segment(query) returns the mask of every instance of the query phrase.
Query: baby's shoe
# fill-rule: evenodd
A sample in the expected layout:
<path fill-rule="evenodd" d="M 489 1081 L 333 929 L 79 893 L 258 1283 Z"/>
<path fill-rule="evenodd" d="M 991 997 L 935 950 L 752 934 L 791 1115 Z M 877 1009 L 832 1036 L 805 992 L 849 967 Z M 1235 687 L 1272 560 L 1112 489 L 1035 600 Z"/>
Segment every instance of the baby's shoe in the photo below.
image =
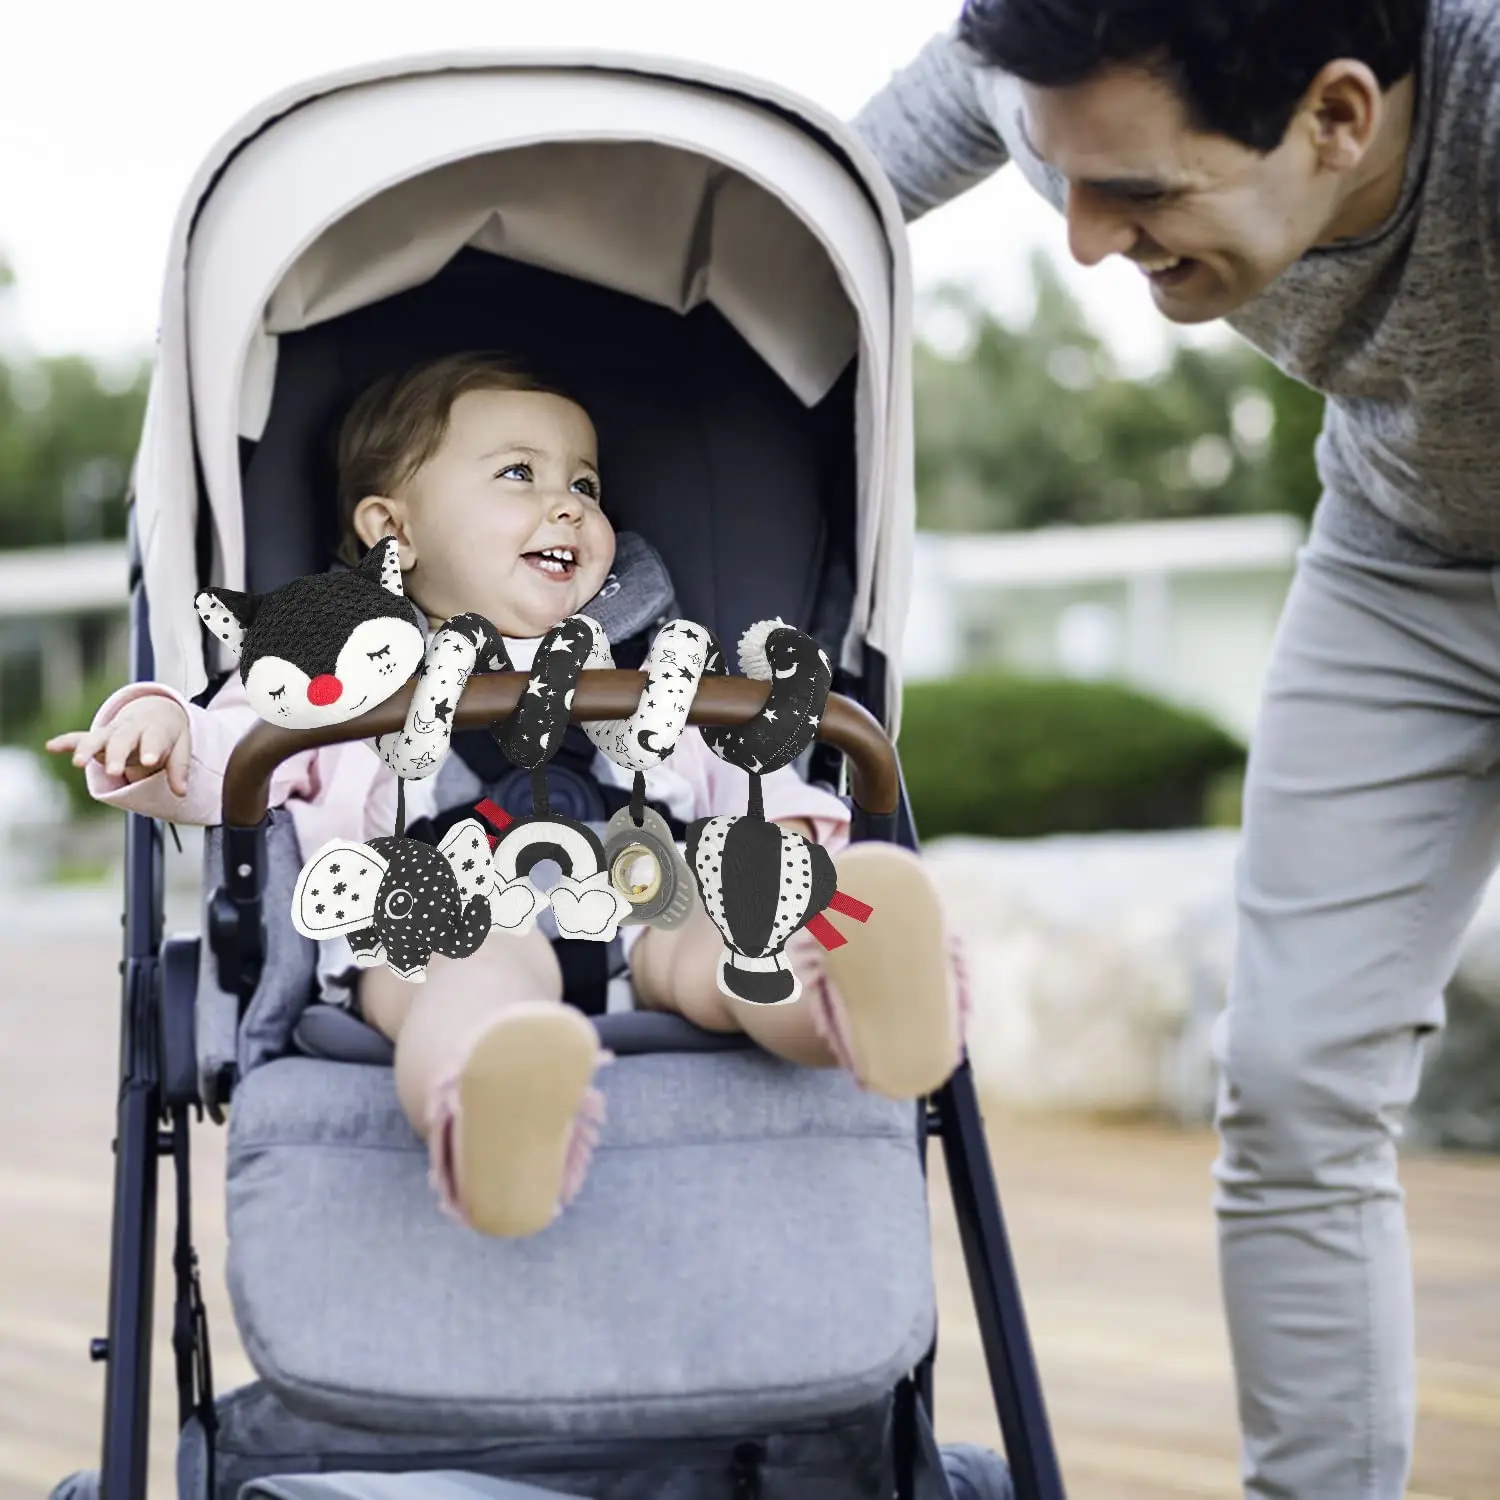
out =
<path fill-rule="evenodd" d="M 580 1011 L 555 1001 L 521 1002 L 503 1012 L 475 1043 L 458 1074 L 437 1092 L 429 1132 L 431 1179 L 445 1213 L 484 1234 L 508 1239 L 529 1236 L 549 1226 L 581 1188 L 603 1119 L 604 1097 L 591 1085 L 597 1068 L 613 1059 L 601 1049 L 595 1027 Z"/>
<path fill-rule="evenodd" d="M 785 950 L 802 980 L 817 1030 L 842 1065 L 869 1091 L 897 1099 L 918 1099 L 939 1089 L 960 1063 L 970 1000 L 957 943 L 948 934 L 939 896 L 920 858 L 901 846 L 871 841 L 849 846 L 835 855 L 839 893 L 874 908 L 867 922 L 831 922 L 846 941 L 828 950 L 805 928 L 797 933 Z"/>

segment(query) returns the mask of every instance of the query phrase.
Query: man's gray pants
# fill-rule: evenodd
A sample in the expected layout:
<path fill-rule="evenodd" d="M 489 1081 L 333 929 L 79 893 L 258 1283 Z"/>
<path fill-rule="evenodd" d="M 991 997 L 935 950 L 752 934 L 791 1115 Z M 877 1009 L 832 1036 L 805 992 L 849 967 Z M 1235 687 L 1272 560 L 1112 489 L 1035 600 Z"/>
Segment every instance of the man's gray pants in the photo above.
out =
<path fill-rule="evenodd" d="M 1221 1149 L 1214 1170 L 1222 1278 L 1245 1446 L 1246 1495 L 1258 1500 L 1402 1500 L 1410 1465 L 1416 1399 L 1412 1268 L 1395 1152 L 1402 1116 L 1417 1091 L 1424 1039 L 1443 1023 L 1442 993 L 1456 966 L 1459 944 L 1500 854 L 1500 568 L 1447 564 L 1438 556 L 1378 561 L 1316 525 L 1284 611 L 1250 759 L 1237 887 L 1237 948 L 1228 1007 L 1216 1031 Z"/>

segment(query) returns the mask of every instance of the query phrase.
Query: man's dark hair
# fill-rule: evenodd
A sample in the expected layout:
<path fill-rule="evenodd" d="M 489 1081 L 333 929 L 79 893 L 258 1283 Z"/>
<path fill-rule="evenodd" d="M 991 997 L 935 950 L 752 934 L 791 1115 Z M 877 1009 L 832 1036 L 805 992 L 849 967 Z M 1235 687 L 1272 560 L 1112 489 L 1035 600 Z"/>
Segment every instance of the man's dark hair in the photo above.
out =
<path fill-rule="evenodd" d="M 1064 87 L 1082 83 L 1111 66 L 1133 64 L 1155 71 L 1176 89 L 1194 125 L 1266 154 L 1280 144 L 1310 83 L 1329 62 L 1343 58 L 1365 62 L 1385 89 L 1414 71 L 1418 62 L 1429 0 L 967 0 L 960 23 L 960 36 L 987 63 L 1038 87 Z"/>

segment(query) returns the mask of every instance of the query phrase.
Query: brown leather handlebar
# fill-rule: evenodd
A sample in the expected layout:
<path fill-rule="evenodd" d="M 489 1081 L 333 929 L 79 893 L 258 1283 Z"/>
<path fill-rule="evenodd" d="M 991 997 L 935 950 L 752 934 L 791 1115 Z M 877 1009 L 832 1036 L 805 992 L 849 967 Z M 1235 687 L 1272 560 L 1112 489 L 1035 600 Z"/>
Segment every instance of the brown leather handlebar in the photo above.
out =
<path fill-rule="evenodd" d="M 350 721 L 320 730 L 286 730 L 261 721 L 246 734 L 232 752 L 223 781 L 223 816 L 226 827 L 257 827 L 267 811 L 269 783 L 277 767 L 297 752 L 334 743 L 367 739 L 403 728 L 415 685 L 414 678 L 378 707 Z M 817 738 L 841 751 L 851 763 L 851 791 L 857 807 L 876 816 L 894 814 L 899 801 L 899 780 L 895 750 L 878 721 L 860 705 L 842 695 L 830 694 Z M 752 719 L 765 703 L 771 684 L 739 676 L 702 679 L 688 718 L 691 725 L 738 725 Z M 591 669 L 580 677 L 570 718 L 575 721 L 629 718 L 636 710 L 647 679 L 642 672 Z M 483 727 L 512 713 L 529 679 L 526 673 L 508 672 L 471 677 L 454 714 L 454 728 Z"/>

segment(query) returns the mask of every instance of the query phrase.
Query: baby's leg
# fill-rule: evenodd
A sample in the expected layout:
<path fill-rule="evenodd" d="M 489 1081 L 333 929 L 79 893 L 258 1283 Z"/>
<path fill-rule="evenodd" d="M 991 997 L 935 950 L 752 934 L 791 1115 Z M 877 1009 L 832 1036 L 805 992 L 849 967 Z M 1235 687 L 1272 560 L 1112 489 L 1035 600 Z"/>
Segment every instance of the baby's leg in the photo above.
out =
<path fill-rule="evenodd" d="M 866 1089 L 895 1098 L 917 1098 L 940 1088 L 960 1060 L 965 996 L 936 891 L 918 856 L 893 845 L 871 842 L 850 846 L 834 854 L 840 892 L 872 905 L 875 914 L 863 925 L 831 913 L 830 919 L 848 941 L 830 953 L 804 928 L 784 950 L 803 985 L 802 996 L 792 1005 L 762 1006 L 726 996 L 718 989 L 716 971 L 723 940 L 699 903 L 688 922 L 675 931 L 648 930 L 632 949 L 632 978 L 643 1007 L 676 1012 L 708 1030 L 742 1031 L 771 1053 L 803 1066 L 844 1065 Z"/>
<path fill-rule="evenodd" d="M 368 1020 L 396 1043 L 395 1073 L 398 1096 L 410 1123 L 428 1144 L 434 1185 L 446 1209 L 482 1232 L 511 1238 L 544 1229 L 580 1186 L 601 1113 L 602 1101 L 590 1085 L 596 1067 L 604 1060 L 593 1025 L 579 1012 L 561 1003 L 562 977 L 548 939 L 537 931 L 522 938 L 496 931 L 470 958 L 454 960 L 434 955 L 423 984 L 407 984 L 382 966 L 360 974 L 360 1005 Z"/>

